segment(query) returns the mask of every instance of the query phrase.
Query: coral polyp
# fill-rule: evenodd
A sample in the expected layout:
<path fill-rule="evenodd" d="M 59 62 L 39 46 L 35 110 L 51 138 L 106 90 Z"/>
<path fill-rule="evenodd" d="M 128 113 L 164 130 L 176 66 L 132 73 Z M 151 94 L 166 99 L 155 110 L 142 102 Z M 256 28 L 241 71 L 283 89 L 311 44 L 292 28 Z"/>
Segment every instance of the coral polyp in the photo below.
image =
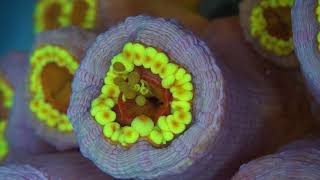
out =
<path fill-rule="evenodd" d="M 241 11 L 240 15 L 244 31 L 247 39 L 254 44 L 256 50 L 264 56 L 275 62 L 275 63 L 284 67 L 296 67 L 298 64 L 296 59 L 294 59 L 294 48 L 292 35 L 291 18 L 291 9 L 293 5 L 294 0 L 278 0 L 274 1 L 264 0 L 245 0 L 241 5 Z"/>
<path fill-rule="evenodd" d="M 72 132 L 72 126 L 69 122 L 66 113 L 67 107 L 69 103 L 69 98 L 71 91 L 71 78 L 78 66 L 78 61 L 67 51 L 59 46 L 49 45 L 45 45 L 35 50 L 31 56 L 30 61 L 31 65 L 30 80 L 30 90 L 32 94 L 32 99 L 30 105 L 31 111 L 35 113 L 38 120 L 50 127 L 55 128 L 59 131 L 64 132 Z M 55 76 L 59 76 L 60 78 L 56 80 Z"/>
<path fill-rule="evenodd" d="M 73 79 L 73 76 L 88 46 L 96 36 L 94 34 L 82 29 L 74 27 L 67 27 L 54 30 L 43 32 L 38 35 L 32 52 L 30 58 L 30 62 L 28 76 L 28 98 L 29 110 L 33 112 L 33 117 L 29 122 L 32 126 L 37 134 L 51 145 L 53 145 L 59 150 L 63 150 L 76 147 L 77 143 L 73 132 L 73 128 L 66 113 L 68 108 L 71 91 L 71 83 Z"/>
<path fill-rule="evenodd" d="M 277 55 L 282 56 L 288 55 L 293 52 L 293 43 L 291 29 L 291 25 L 290 6 L 291 8 L 294 0 L 282 1 L 278 2 L 274 1 L 269 1 L 263 0 L 258 5 L 253 8 L 252 13 L 250 19 L 250 33 L 254 38 L 258 38 L 261 46 Z"/>
<path fill-rule="evenodd" d="M 7 81 L 1 77 L 0 80 L 0 98 L 1 102 L 0 107 L 0 161 L 3 161 L 6 157 L 9 151 L 9 146 L 8 144 L 7 139 L 5 136 L 5 130 L 7 126 L 8 122 L 8 117 L 9 111 L 13 104 L 14 91 Z"/>
<path fill-rule="evenodd" d="M 293 29 L 295 50 L 299 61 L 301 66 L 305 81 L 308 88 L 312 95 L 311 99 L 313 102 L 313 109 L 315 117 L 319 117 L 318 114 L 320 112 L 319 108 L 320 100 L 320 75 L 319 71 L 320 67 L 320 50 L 319 46 L 320 42 L 320 34 L 319 36 L 320 28 L 319 29 L 320 21 L 320 9 L 318 0 L 302 1 L 304 0 L 296 0 L 292 11 L 293 21 Z"/>
<path fill-rule="evenodd" d="M 94 28 L 96 24 L 96 20 L 97 2 L 96 0 L 39 0 L 36 6 L 35 15 L 34 13 L 35 19 L 35 31 L 40 32 L 48 30 L 66 26 L 75 25 L 79 26 L 83 28 L 90 29 Z"/>
<path fill-rule="evenodd" d="M 115 143 L 119 143 L 123 146 L 127 146 L 136 142 L 141 138 L 146 140 L 156 146 L 164 145 L 174 139 L 174 136 L 181 134 L 192 121 L 191 107 L 193 96 L 193 90 L 192 77 L 183 67 L 171 62 L 166 54 L 157 50 L 152 47 L 148 47 L 140 43 L 129 42 L 124 45 L 123 51 L 111 59 L 111 65 L 106 74 L 100 96 L 92 101 L 91 110 L 91 114 L 95 119 L 97 123 L 104 127 L 103 130 L 105 137 Z"/>

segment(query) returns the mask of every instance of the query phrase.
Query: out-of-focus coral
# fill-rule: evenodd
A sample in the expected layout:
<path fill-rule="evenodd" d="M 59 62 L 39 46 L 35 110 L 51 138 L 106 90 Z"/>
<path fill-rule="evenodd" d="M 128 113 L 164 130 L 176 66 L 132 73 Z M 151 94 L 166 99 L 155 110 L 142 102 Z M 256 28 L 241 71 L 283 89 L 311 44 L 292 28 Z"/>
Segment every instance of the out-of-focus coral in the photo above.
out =
<path fill-rule="evenodd" d="M 0 161 L 3 161 L 7 156 L 9 149 L 7 139 L 5 135 L 5 131 L 7 127 L 8 121 L 8 116 L 9 112 L 11 109 L 13 104 L 14 94 L 13 90 L 11 86 L 4 77 L 5 76 L 1 75 L 0 80 L 0 98 L 1 102 L 0 107 Z"/>
<path fill-rule="evenodd" d="M 36 131 L 36 133 L 59 150 L 77 147 L 76 140 L 72 132 L 72 126 L 69 122 L 68 118 L 66 114 L 69 103 L 69 99 L 71 92 L 71 83 L 75 72 L 87 48 L 95 37 L 94 34 L 75 27 L 64 28 L 40 33 L 36 40 L 35 45 L 30 57 L 30 67 L 28 75 L 29 87 L 28 85 L 29 98 L 30 102 L 29 107 L 35 116 L 30 121 Z"/>
<path fill-rule="evenodd" d="M 1 124 L 1 132 L 6 132 L 4 137 L 8 142 L 9 148 L 7 161 L 10 161 L 28 156 L 46 152 L 51 152 L 54 150 L 50 146 L 36 136 L 30 125 L 26 121 L 31 118 L 31 114 L 28 110 L 27 99 L 26 87 L 26 83 L 24 78 L 27 74 L 28 61 L 27 58 L 27 53 L 17 53 L 11 53 L 5 57 L 0 61 L 0 71 L 6 83 L 6 87 L 10 87 L 11 91 L 6 98 L 11 98 L 6 100 L 7 104 L 4 106 L 10 106 L 11 108 L 6 110 L 6 119 L 5 124 Z M 2 149 L 1 152 L 6 152 Z M 6 147 L 0 146 L 2 148 Z"/>
<path fill-rule="evenodd" d="M 307 179 L 314 180 L 320 178 L 320 143 L 319 139 L 311 141 L 309 140 L 299 141 L 295 142 L 282 149 L 277 153 L 259 158 L 241 166 L 239 171 L 233 178 L 233 180 L 245 180 L 280 179 Z"/>
<path fill-rule="evenodd" d="M 281 0 L 277 1 L 261 0 L 244 0 L 240 5 L 240 18 L 242 27 L 246 38 L 252 45 L 255 50 L 266 58 L 266 60 L 270 60 L 274 63 L 282 67 L 291 68 L 296 68 L 299 64 L 295 55 L 293 42 L 291 20 L 291 9 L 293 5 L 294 0 Z"/>
<path fill-rule="evenodd" d="M 34 16 L 34 24 L 36 32 L 41 32 L 62 27 L 74 25 L 87 29 L 94 29 L 96 26 L 98 7 L 99 0 L 39 0 L 36 5 Z"/>
<path fill-rule="evenodd" d="M 112 180 L 113 178 L 105 174 L 97 169 L 90 161 L 86 159 L 78 152 L 67 152 L 69 153 L 45 154 L 32 157 L 26 157 L 22 160 L 0 166 L 0 179 L 6 180 L 19 179 L 24 179 L 45 180 L 49 179 L 54 180 L 62 179 L 71 180 L 85 179 L 104 180 Z"/>
<path fill-rule="evenodd" d="M 199 30 L 205 26 L 206 20 L 198 15 L 196 12 L 196 8 L 199 3 L 199 0 L 176 1 L 165 0 L 167 1 L 153 0 L 138 0 L 134 1 L 130 0 L 39 0 L 36 6 L 36 9 L 34 15 L 34 24 L 36 32 L 41 32 L 61 27 L 75 25 L 87 29 L 92 29 L 102 33 L 110 27 L 125 19 L 126 17 L 135 15 L 144 14 L 166 17 L 175 18 L 189 26 Z"/>
<path fill-rule="evenodd" d="M 320 50 L 319 46 L 320 36 L 320 27 L 319 29 L 320 21 L 320 8 L 319 1 L 315 0 L 304 1 L 302 0 L 296 0 L 294 7 L 292 11 L 294 43 L 296 53 L 298 57 L 305 80 L 307 86 L 312 95 L 311 99 L 313 102 L 313 108 L 315 116 L 320 119 L 319 112 L 320 114 Z"/>

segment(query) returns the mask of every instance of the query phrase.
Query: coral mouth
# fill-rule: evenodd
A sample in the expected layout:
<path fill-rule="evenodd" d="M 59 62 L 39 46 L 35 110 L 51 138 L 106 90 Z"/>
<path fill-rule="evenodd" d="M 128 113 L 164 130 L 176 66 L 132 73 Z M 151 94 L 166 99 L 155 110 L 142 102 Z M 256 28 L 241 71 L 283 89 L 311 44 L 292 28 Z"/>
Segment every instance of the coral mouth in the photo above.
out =
<path fill-rule="evenodd" d="M 61 5 L 58 3 L 52 3 L 45 11 L 44 15 L 43 19 L 44 18 L 45 29 L 54 29 L 59 27 L 60 26 L 59 24 L 58 17 L 61 15 L 62 9 Z"/>
<path fill-rule="evenodd" d="M 45 100 L 61 113 L 66 113 L 69 103 L 69 98 L 71 94 L 71 84 L 73 77 L 73 75 L 69 72 L 67 68 L 63 67 L 59 67 L 56 63 L 50 63 L 44 66 L 41 76 L 41 82 L 45 97 Z"/>
<path fill-rule="evenodd" d="M 118 99 L 118 103 L 115 107 L 115 111 L 117 115 L 119 124 L 122 126 L 130 125 L 134 118 L 141 115 L 145 115 L 151 118 L 155 124 L 156 124 L 160 116 L 165 116 L 169 115 L 170 111 L 170 103 L 172 99 L 171 93 L 166 89 L 161 86 L 161 81 L 160 77 L 154 74 L 149 70 L 139 67 L 134 69 L 140 73 L 141 79 L 145 80 L 150 86 L 151 92 L 154 95 L 146 98 L 146 103 L 142 106 L 138 106 L 134 100 L 128 100 L 124 102 L 121 97 L 122 95 L 121 93 Z"/>
<path fill-rule="evenodd" d="M 71 23 L 74 25 L 81 26 L 84 21 L 86 16 L 86 12 L 88 11 L 89 7 L 89 5 L 83 0 L 74 0 L 71 15 Z"/>
<path fill-rule="evenodd" d="M 267 24 L 267 30 L 270 34 L 271 35 L 280 39 L 287 40 L 288 40 L 292 37 L 291 8 L 287 6 L 285 7 L 268 8 L 264 9 L 264 17 L 266 18 Z"/>

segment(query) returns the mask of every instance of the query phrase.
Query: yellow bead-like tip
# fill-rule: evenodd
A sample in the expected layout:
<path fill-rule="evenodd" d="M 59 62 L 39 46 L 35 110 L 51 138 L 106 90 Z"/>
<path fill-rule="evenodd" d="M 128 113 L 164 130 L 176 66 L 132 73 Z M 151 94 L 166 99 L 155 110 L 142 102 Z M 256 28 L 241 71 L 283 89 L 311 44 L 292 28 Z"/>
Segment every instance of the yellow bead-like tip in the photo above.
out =
<path fill-rule="evenodd" d="M 146 50 L 146 55 L 144 59 L 143 60 L 143 67 L 146 68 L 150 68 L 155 56 L 156 56 L 157 52 L 157 50 L 155 48 L 151 47 L 147 47 Z"/>
<path fill-rule="evenodd" d="M 101 106 L 97 106 L 95 107 L 91 107 L 90 113 L 92 116 L 96 116 L 98 112 L 103 111 L 106 109 L 109 109 L 107 107 Z"/>
<path fill-rule="evenodd" d="M 143 115 L 141 115 L 133 119 L 132 124 L 131 122 L 131 127 L 133 127 L 140 135 L 141 136 L 148 136 L 151 132 L 154 126 L 154 124 L 150 117 Z"/>
<path fill-rule="evenodd" d="M 127 43 L 126 45 L 125 43 L 123 50 L 123 54 L 124 58 L 128 61 L 132 61 L 133 59 L 133 54 L 134 56 L 133 49 L 133 44 L 131 43 Z"/>
<path fill-rule="evenodd" d="M 169 75 L 171 76 L 168 76 L 164 79 L 161 81 L 162 86 L 167 89 L 171 87 L 174 83 L 175 81 L 175 77 L 173 75 Z"/>
<path fill-rule="evenodd" d="M 120 124 L 119 124 L 115 122 L 110 122 L 112 123 L 108 123 L 104 125 L 103 132 L 104 136 L 108 138 L 111 138 L 114 133 L 118 130 L 120 129 Z"/>
<path fill-rule="evenodd" d="M 96 114 L 95 118 L 98 124 L 99 123 L 100 125 L 104 125 L 110 122 L 111 122 L 115 121 L 116 117 L 116 116 L 115 112 L 114 112 L 110 110 L 102 110 L 104 111 L 100 111 Z"/>
<path fill-rule="evenodd" d="M 183 111 L 187 112 L 185 111 L 190 111 L 191 107 L 190 103 L 186 101 L 177 101 L 175 100 L 171 102 L 171 110 L 172 108 L 173 112 L 178 111 Z"/>
<path fill-rule="evenodd" d="M 155 61 L 158 61 L 162 64 L 166 64 L 164 65 L 168 64 L 169 60 L 167 55 L 161 52 L 157 54 L 156 54 L 155 58 L 154 56 Z"/>
<path fill-rule="evenodd" d="M 128 126 L 126 126 L 122 128 L 121 133 L 124 138 L 125 143 L 131 144 L 136 142 L 137 141 L 139 137 L 139 133 L 133 128 Z"/>
<path fill-rule="evenodd" d="M 168 63 L 168 64 L 162 67 L 162 69 L 161 69 L 159 74 L 162 79 L 163 79 L 171 75 L 174 75 L 178 69 L 178 66 L 177 65 L 172 63 Z"/>
<path fill-rule="evenodd" d="M 188 82 L 182 85 L 182 89 L 189 91 L 192 91 L 193 90 L 193 86 L 191 82 Z"/>
<path fill-rule="evenodd" d="M 149 136 L 150 140 L 154 143 L 158 145 L 162 143 L 163 139 L 163 136 L 160 129 L 158 128 L 154 128 L 151 132 Z"/>
<path fill-rule="evenodd" d="M 192 115 L 191 112 L 180 111 L 176 111 L 173 115 L 174 119 L 175 119 L 185 124 L 186 125 L 190 124 L 192 119 Z"/>
<path fill-rule="evenodd" d="M 170 130 L 168 126 L 167 121 L 165 116 L 161 116 L 158 118 L 157 125 L 161 130 L 165 131 L 169 131 Z"/>
<path fill-rule="evenodd" d="M 130 72 L 134 69 L 134 63 L 133 65 L 132 61 L 128 60 L 123 56 L 125 55 L 119 54 L 114 57 L 113 58 L 111 61 L 112 65 L 111 68 L 112 72 L 116 73 L 117 74 L 125 73 Z M 123 65 L 124 67 L 125 68 L 121 67 L 121 69 L 119 63 Z M 119 64 L 115 66 L 116 68 L 115 70 L 113 65 L 116 65 L 114 64 Z M 123 71 L 118 71 L 118 70 L 122 70 Z"/>
<path fill-rule="evenodd" d="M 113 99 L 107 97 L 107 96 L 100 95 L 99 97 L 92 101 L 92 102 L 91 106 L 94 107 L 106 106 L 110 108 L 113 108 L 115 104 L 114 100 L 111 100 Z"/>
<path fill-rule="evenodd" d="M 111 139 L 111 140 L 115 142 L 118 141 L 119 141 L 120 133 L 121 132 L 120 129 L 118 129 L 112 134 Z"/>
<path fill-rule="evenodd" d="M 175 76 L 178 81 L 182 80 L 186 73 L 186 70 L 182 68 L 179 68 L 176 73 Z"/>
<path fill-rule="evenodd" d="M 188 73 L 187 73 L 183 75 L 181 79 L 177 80 L 177 84 L 182 85 L 183 85 L 191 81 L 192 79 L 191 75 Z"/>
<path fill-rule="evenodd" d="M 133 45 L 134 56 L 133 60 L 134 58 L 134 64 L 137 66 L 141 66 L 143 63 L 143 59 L 144 59 L 146 54 L 145 47 L 142 45 L 138 43 L 137 43 Z"/>
<path fill-rule="evenodd" d="M 172 132 L 168 131 L 163 131 L 162 134 L 163 134 L 163 138 L 166 143 L 166 141 L 170 141 L 174 138 L 174 134 Z"/>
<path fill-rule="evenodd" d="M 119 88 L 117 87 L 119 86 L 113 85 L 104 85 L 102 89 L 102 93 L 106 95 L 111 98 L 117 98 L 119 96 L 120 92 Z"/>
<path fill-rule="evenodd" d="M 173 132 L 175 134 L 179 134 L 183 132 L 186 128 L 185 124 L 176 119 L 172 116 L 168 116 L 167 118 L 168 126 L 171 132 Z"/>
<path fill-rule="evenodd" d="M 162 53 L 158 53 L 154 58 L 154 60 L 151 65 L 151 71 L 155 74 L 160 74 L 160 73 L 164 66 L 165 67 L 168 63 L 169 59 L 168 58 L 165 54 L 161 52 Z"/>
<path fill-rule="evenodd" d="M 182 101 L 188 101 L 192 100 L 193 96 L 193 93 L 191 91 L 177 90 L 179 91 L 174 91 L 172 94 L 175 99 Z"/>

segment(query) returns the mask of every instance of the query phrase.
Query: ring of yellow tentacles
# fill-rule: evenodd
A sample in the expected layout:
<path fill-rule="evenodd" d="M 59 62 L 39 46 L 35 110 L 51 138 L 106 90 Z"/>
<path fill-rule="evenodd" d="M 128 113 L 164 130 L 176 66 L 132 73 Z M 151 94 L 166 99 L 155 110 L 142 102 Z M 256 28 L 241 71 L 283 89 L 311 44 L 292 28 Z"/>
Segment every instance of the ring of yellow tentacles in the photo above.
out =
<path fill-rule="evenodd" d="M 320 22 L 320 0 L 318 0 L 316 10 L 316 18 L 319 24 Z M 317 35 L 318 48 L 320 51 L 320 31 Z"/>
<path fill-rule="evenodd" d="M 96 22 L 97 0 L 41 0 L 36 4 L 36 9 L 34 14 L 35 20 L 35 32 L 41 32 L 46 30 L 55 29 L 60 27 L 64 27 L 70 25 L 75 25 L 79 26 L 83 28 L 90 29 L 94 28 Z"/>
<path fill-rule="evenodd" d="M 78 63 L 72 55 L 66 50 L 58 46 L 52 45 L 47 45 L 39 47 L 35 50 L 31 56 L 30 61 L 31 66 L 30 81 L 30 87 L 29 87 L 31 94 L 30 108 L 32 112 L 36 115 L 37 119 L 49 127 L 54 128 L 61 132 L 72 132 L 72 126 L 69 121 L 66 113 L 61 112 L 54 108 L 51 104 L 47 102 L 42 84 L 41 76 L 43 71 L 46 66 L 50 64 L 54 64 L 58 67 L 65 68 L 73 75 L 78 67 Z"/>
<path fill-rule="evenodd" d="M 292 35 L 287 39 L 280 38 L 273 35 L 267 30 L 270 28 L 270 24 L 268 28 L 268 22 L 268 21 L 265 16 L 265 13 L 266 9 L 270 9 L 283 8 L 290 7 L 290 9 L 293 5 L 294 0 L 261 0 L 258 5 L 255 6 L 252 10 L 250 18 L 250 32 L 251 36 L 258 39 L 260 45 L 267 50 L 279 56 L 284 56 L 288 55 L 292 53 L 294 48 L 293 46 L 293 42 Z M 279 17 L 278 13 L 273 15 L 273 16 L 279 19 L 284 17 Z M 289 10 L 289 15 L 285 18 L 290 18 L 290 12 Z M 291 27 L 291 23 L 289 23 L 290 25 Z M 284 10 L 279 10 L 282 11 Z"/>
<path fill-rule="evenodd" d="M 14 93 L 12 89 L 8 83 L 7 84 L 6 80 L 0 78 L 0 91 L 2 99 L 2 105 L 8 112 L 11 107 L 12 107 L 13 103 L 13 99 Z M 5 137 L 5 130 L 7 126 L 7 119 L 0 119 L 0 160 L 3 160 L 7 156 L 9 149 L 7 141 Z M 3 118 L 8 118 L 6 117 L 0 117 Z"/>
<path fill-rule="evenodd" d="M 104 84 L 102 88 L 101 93 L 97 98 L 92 101 L 91 110 L 91 114 L 96 122 L 103 127 L 103 133 L 105 137 L 113 143 L 118 143 L 125 147 L 132 145 L 141 138 L 145 139 L 153 145 L 158 147 L 172 141 L 175 136 L 184 132 L 192 120 L 191 106 L 193 97 L 193 90 L 192 77 L 185 69 L 170 61 L 166 54 L 157 50 L 152 47 L 146 47 L 139 43 L 134 43 L 128 42 L 124 47 L 122 52 L 117 55 L 111 60 L 111 64 L 104 80 Z M 172 98 L 169 107 L 170 111 L 168 115 L 161 115 L 155 123 L 151 118 L 144 114 L 138 115 L 133 118 L 130 125 L 121 126 L 119 122 L 119 118 L 113 109 L 120 100 L 125 102 L 128 98 L 134 100 L 137 106 L 145 107 L 146 99 L 150 90 L 144 81 L 140 79 L 135 70 L 137 67 L 144 68 L 161 78 L 161 86 L 171 92 Z"/>

